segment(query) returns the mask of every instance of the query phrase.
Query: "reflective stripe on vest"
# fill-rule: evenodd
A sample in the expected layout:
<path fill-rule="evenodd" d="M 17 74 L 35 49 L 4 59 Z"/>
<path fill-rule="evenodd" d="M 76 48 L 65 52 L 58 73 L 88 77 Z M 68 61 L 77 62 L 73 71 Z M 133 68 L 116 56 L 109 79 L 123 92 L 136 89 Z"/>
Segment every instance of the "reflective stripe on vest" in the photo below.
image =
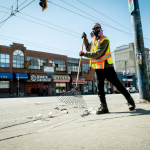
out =
<path fill-rule="evenodd" d="M 90 67 L 91 65 L 93 69 L 104 69 L 105 61 L 106 60 L 107 60 L 108 64 L 113 64 L 113 62 L 110 50 L 110 43 L 109 39 L 105 36 L 103 35 L 98 41 L 95 46 L 94 48 L 95 41 L 95 37 L 94 37 L 92 42 L 91 43 L 92 47 L 91 45 L 91 52 L 96 51 L 98 47 L 99 43 L 100 45 L 106 38 L 108 40 L 109 44 L 107 49 L 105 55 L 104 54 L 101 58 L 95 59 L 90 59 Z"/>

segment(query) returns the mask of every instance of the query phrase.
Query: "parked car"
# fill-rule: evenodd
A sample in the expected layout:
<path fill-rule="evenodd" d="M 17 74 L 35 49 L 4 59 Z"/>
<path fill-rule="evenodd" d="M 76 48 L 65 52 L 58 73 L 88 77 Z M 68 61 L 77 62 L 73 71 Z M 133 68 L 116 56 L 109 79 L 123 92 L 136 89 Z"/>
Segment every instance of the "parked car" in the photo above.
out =
<path fill-rule="evenodd" d="M 127 88 L 128 92 L 132 93 L 136 93 L 137 92 L 135 88 L 136 87 L 127 87 L 126 90 Z"/>

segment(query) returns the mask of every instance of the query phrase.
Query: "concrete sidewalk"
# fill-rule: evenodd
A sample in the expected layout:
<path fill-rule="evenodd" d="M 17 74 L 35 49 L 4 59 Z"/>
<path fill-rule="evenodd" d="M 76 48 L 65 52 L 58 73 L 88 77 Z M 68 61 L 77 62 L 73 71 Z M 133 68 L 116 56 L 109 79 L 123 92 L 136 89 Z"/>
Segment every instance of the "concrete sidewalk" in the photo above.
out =
<path fill-rule="evenodd" d="M 66 121 L 45 127 L 38 130 L 33 134 L 30 134 L 10 139 L 0 141 L 1 150 L 60 150 L 84 150 L 82 149 L 91 150 L 113 150 L 111 149 L 118 150 L 149 150 L 150 148 L 150 103 L 141 103 L 136 105 L 136 111 L 129 112 L 127 105 L 125 104 L 119 106 L 111 109 L 109 114 L 97 115 L 90 115 L 83 117 L 78 117 L 70 119 Z"/>

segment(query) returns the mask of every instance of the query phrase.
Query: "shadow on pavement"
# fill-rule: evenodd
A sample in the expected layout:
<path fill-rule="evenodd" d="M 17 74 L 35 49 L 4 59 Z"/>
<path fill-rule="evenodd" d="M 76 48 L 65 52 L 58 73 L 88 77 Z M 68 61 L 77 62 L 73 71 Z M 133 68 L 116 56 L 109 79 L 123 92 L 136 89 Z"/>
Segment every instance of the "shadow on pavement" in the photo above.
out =
<path fill-rule="evenodd" d="M 107 117 L 105 118 L 101 119 L 103 118 L 97 119 L 92 119 L 85 121 L 86 120 L 82 121 L 78 121 L 81 122 L 79 123 L 84 122 L 99 121 L 112 119 L 123 118 L 135 116 L 146 115 L 150 115 L 150 110 L 146 110 L 139 108 L 138 108 L 133 111 L 123 112 L 112 112 L 104 114 L 100 114 L 96 116 L 106 115 L 107 116 L 107 115 L 116 114 L 129 114 L 129 116 L 118 116 L 114 117 L 110 116 L 108 119 Z M 86 117 L 85 115 L 85 119 L 87 117 L 88 119 L 88 115 Z"/>
<path fill-rule="evenodd" d="M 119 114 L 128 113 L 133 114 L 129 116 L 133 116 L 144 115 L 150 115 L 150 110 L 146 110 L 138 108 L 133 111 L 125 112 L 113 112 L 110 114 Z"/>

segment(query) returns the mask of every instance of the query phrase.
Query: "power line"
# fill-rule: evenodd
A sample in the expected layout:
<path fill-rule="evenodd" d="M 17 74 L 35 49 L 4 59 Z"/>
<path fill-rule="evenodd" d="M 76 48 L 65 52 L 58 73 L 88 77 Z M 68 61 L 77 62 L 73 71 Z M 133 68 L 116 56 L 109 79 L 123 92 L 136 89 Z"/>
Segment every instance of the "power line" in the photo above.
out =
<path fill-rule="evenodd" d="M 19 10 L 20 11 L 27 7 L 28 6 L 36 0 L 34 0 L 28 4 Z"/>
<path fill-rule="evenodd" d="M 18 8 L 24 4 L 27 0 L 23 2 Z"/>
<path fill-rule="evenodd" d="M 55 24 L 53 24 L 51 23 L 40 19 L 26 14 L 20 12 L 20 14 L 23 14 L 24 15 L 35 19 L 46 23 L 60 28 L 71 32 L 76 34 L 80 35 L 82 35 L 76 32 L 65 28 L 57 25 Z"/>
<path fill-rule="evenodd" d="M 36 43 L 23 40 L 20 41 L 22 41 L 27 43 L 31 43 L 33 46 L 33 44 L 41 46 L 50 48 L 60 50 L 66 51 L 65 50 L 57 48 L 47 46 L 40 44 Z M 15 40 L 19 40 L 21 39 L 18 39 L 6 36 L 2 35 L 0 35 L 1 36 L 7 38 L 13 39 Z M 69 52 L 71 51 L 67 51 L 65 52 Z"/>
<path fill-rule="evenodd" d="M 91 17 L 96 19 L 104 23 L 105 25 L 110 26 L 110 25 L 101 20 L 99 20 L 99 19 L 95 17 L 90 14 L 89 14 L 86 12 L 85 12 L 82 10 L 66 2 L 62 0 L 59 0 L 74 8 L 84 13 L 89 16 L 91 16 Z M 111 25 L 111 27 L 112 27 L 112 26 Z"/>
<path fill-rule="evenodd" d="M 58 54 L 60 51 L 64 53 L 65 51 L 66 53 L 72 55 L 70 54 L 74 55 L 78 55 L 78 53 L 76 53 L 72 52 L 59 49 L 56 51 L 56 49 L 58 48 L 55 48 L 50 47 L 46 46 L 47 47 L 49 48 L 45 48 L 45 46 L 37 46 L 38 45 L 40 45 L 35 43 L 37 45 L 30 44 L 26 43 L 29 45 L 40 48 L 49 50 L 53 50 L 54 52 L 54 48 L 55 49 L 56 54 L 57 52 L 58 51 L 59 51 Z M 0 38 L 1 39 L 9 41 L 13 41 L 12 40 L 4 39 L 5 38 Z"/>
<path fill-rule="evenodd" d="M 133 35 L 129 33 L 118 29 L 113 27 L 114 26 L 110 26 L 110 25 L 105 23 L 104 25 L 108 26 L 109 27 L 113 28 L 124 33 L 130 36 Z M 72 12 L 72 13 L 76 13 L 74 12 L 72 11 L 60 6 L 49 1 L 47 1 L 57 6 Z M 66 2 L 62 0 L 60 0 L 67 4 L 83 12 L 87 14 L 87 13 L 75 7 L 70 4 L 69 4 Z M 34 1 L 36 0 L 34 0 L 27 5 L 21 9 L 21 10 L 28 6 L 29 5 Z M 84 17 L 93 21 L 96 21 L 94 20 L 93 20 L 84 16 L 82 16 L 83 17 Z M 74 32 L 75 34 L 75 32 L 70 30 L 70 32 Z M 149 40 L 150 40 L 150 39 L 146 38 L 143 38 Z M 27 0 L 26 1 L 21 4 L 21 5 L 27 1 Z M 81 16 L 81 15 L 77 13 L 75 14 L 80 15 Z M 36 19 L 38 18 L 32 17 Z M 58 26 L 56 27 L 60 27 L 60 28 L 62 27 Z M 9 9 L 5 7 L 4 7 L 4 8 Z M 92 9 L 94 8 L 89 7 Z M 48 23 L 48 22 L 44 21 L 47 23 Z M 63 28 L 63 29 L 67 30 L 64 28 Z M 0 6 L 2 7 L 4 6 Z M 77 34 L 79 34 L 78 32 Z M 78 1 L 80 2 L 79 0 Z M 16 2 L 15 1 L 15 3 L 16 3 Z M 85 4 L 85 5 L 86 5 L 87 4 Z M 88 5 L 87 6 L 88 8 Z M 20 11 L 20 10 L 19 9 L 19 11 Z M 100 12 L 99 11 L 99 13 L 100 13 Z M 23 14 L 23 13 L 22 12 L 22 14 Z M 25 15 L 25 14 L 24 13 L 24 15 Z M 29 16 L 29 15 L 28 14 L 28 16 Z M 31 17 L 31 16 L 30 15 L 30 17 Z M 93 17 L 93 16 L 92 15 L 92 17 Z M 106 17 L 107 17 L 107 16 L 106 15 Z M 96 17 L 96 19 L 97 19 L 97 18 Z M 39 20 L 40 20 L 40 19 L 39 18 Z M 49 24 L 50 24 L 51 23 L 49 23 Z M 121 25 L 121 24 L 120 23 L 120 25 Z M 68 29 L 68 31 L 69 31 L 69 30 Z M 131 35 L 129 35 L 129 34 L 130 34 Z M 81 3 L 82 3 L 82 2 L 81 2 Z M 83 4 L 84 4 L 84 3 L 83 3 Z"/>
<path fill-rule="evenodd" d="M 34 22 L 34 23 L 47 27 L 52 29 L 55 30 L 59 31 L 64 33 L 64 32 L 53 28 L 46 26 L 42 24 L 40 24 L 36 22 Z M 22 18 L 20 19 L 25 19 L 25 20 L 33 22 L 33 21 L 27 19 L 17 16 L 16 17 Z M 111 47 L 117 47 L 112 45 L 111 45 Z M 0 11 L 1 12 L 5 13 L 7 12 Z M 68 33 L 65 32 L 67 35 Z M 21 14 L 23 14 L 22 12 Z M 24 15 L 26 15 L 25 13 Z M 27 16 L 29 16 L 28 14 Z M 32 17 L 31 15 L 30 17 Z M 34 16 L 33 18 L 35 18 Z M 43 21 L 42 19 L 41 21 Z M 72 32 L 74 32 L 73 30 Z M 78 32 L 77 34 L 79 34 Z M 73 34 L 72 36 L 74 36 Z M 80 38 L 79 36 L 78 38 Z M 11 16 L 10 15 L 10 17 L 11 17 Z M 7 19 L 8 19 L 8 18 L 7 17 Z M 40 19 L 39 18 L 39 20 L 40 20 Z M 5 20 L 4 19 L 4 21 L 5 21 Z M 48 22 L 47 21 L 47 23 L 48 23 Z M 59 27 L 60 27 L 60 26 L 59 25 Z M 71 30 L 70 29 L 70 31 L 71 31 Z M 145 44 L 146 44 L 146 43 L 145 42 Z"/>
<path fill-rule="evenodd" d="M 0 20 L 1 21 L 6 15 L 6 13 Z M 11 8 L 6 12 L 8 13 L 9 12 Z"/>
<path fill-rule="evenodd" d="M 76 36 L 66 32 L 53 28 L 39 23 L 32 21 L 28 19 L 23 18 L 18 16 L 16 16 L 16 17 L 29 21 L 42 26 L 53 29 L 54 30 L 67 34 L 78 38 L 82 38 L 77 36 Z"/>
<path fill-rule="evenodd" d="M 3 23 L 0 27 L 2 27 L 3 24 L 13 15 L 15 15 L 15 13 L 12 14 L 11 12 L 11 15 L 6 19 L 0 23 L 0 24 Z M 8 13 L 11 8 L 13 9 L 13 7 L 16 3 L 17 2 L 19 1 L 17 0 L 8 11 Z M 36 0 L 34 0 L 27 5 L 21 9 L 21 10 L 28 6 L 34 1 Z M 2 7 L 6 9 L 8 8 L 1 6 Z M 16 14 L 18 11 L 17 9 Z M 21 6 L 23 3 L 20 5 Z M 5 16 L 7 13 L 4 15 Z"/>
<path fill-rule="evenodd" d="M 9 16 L 9 17 L 0 23 L 1 24 L 2 22 L 2 24 L 0 27 L 4 26 L 3 25 L 11 16 Z"/>
<path fill-rule="evenodd" d="M 100 14 L 114 22 L 127 29 L 130 31 L 132 31 L 132 30 L 126 27 L 114 20 L 110 18 L 104 14 L 96 10 L 88 5 L 84 3 L 79 0 L 76 0 L 79 2 L 91 9 L 96 12 Z"/>
<path fill-rule="evenodd" d="M 90 18 L 83 15 L 77 13 L 73 11 L 68 9 L 49 1 L 47 1 L 50 2 L 52 4 L 61 8 L 71 12 L 82 17 L 90 20 L 95 22 L 97 22 L 97 20 L 100 20 L 96 18 L 97 20 L 94 20 Z M 132 34 L 122 30 L 120 30 L 110 25 L 107 25 L 106 23 L 100 23 L 106 26 L 113 28 L 114 29 L 118 30 L 117 30 L 126 34 L 130 36 L 132 36 Z M 87 13 L 81 10 L 83 12 L 87 14 Z M 75 8 L 74 6 L 71 6 Z M 76 8 L 77 9 L 79 10 L 78 8 Z M 69 5 L 71 5 L 69 4 Z M 93 17 L 93 16 L 92 16 Z M 94 17 L 95 18 L 95 17 Z"/>
<path fill-rule="evenodd" d="M 96 22 L 96 20 L 93 20 L 94 19 L 88 18 L 89 17 L 84 16 L 73 11 L 71 11 L 72 10 L 67 9 L 59 5 L 55 4 L 55 3 L 53 3 L 54 2 L 48 1 L 48 2 L 52 3 L 52 4 L 57 6 L 68 11 L 69 11 L 77 15 L 78 15 L 85 18 L 90 20 Z M 104 25 L 108 26 L 108 27 L 110 27 L 119 31 L 122 32 L 128 35 L 128 36 L 132 37 L 132 34 L 122 30 L 120 30 L 108 24 L 108 25 L 105 23 Z M 88 14 L 85 12 L 77 8 L 76 7 L 71 5 L 72 5 L 67 3 L 67 2 L 65 2 L 67 4 L 85 13 Z M 147 38 L 144 38 L 144 39 L 150 40 L 150 39 Z M 63 0 L 60 0 L 64 2 Z M 97 20 L 100 20 L 96 18 Z M 103 23 L 100 23 L 103 24 Z M 91 16 L 91 15 L 90 15 Z M 93 16 L 92 16 L 93 17 Z M 95 18 L 95 17 L 94 17 Z"/>

